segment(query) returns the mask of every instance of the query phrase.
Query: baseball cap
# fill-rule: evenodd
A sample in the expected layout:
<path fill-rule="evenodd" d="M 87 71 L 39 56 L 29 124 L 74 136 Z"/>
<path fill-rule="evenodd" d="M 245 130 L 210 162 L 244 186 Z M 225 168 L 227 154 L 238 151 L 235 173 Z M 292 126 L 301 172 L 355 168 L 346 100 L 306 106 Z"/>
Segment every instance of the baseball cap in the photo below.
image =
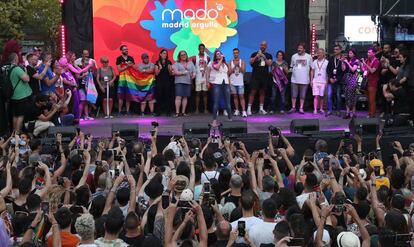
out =
<path fill-rule="evenodd" d="M 183 190 L 180 196 L 180 200 L 183 201 L 191 201 L 193 198 L 193 193 L 190 189 L 186 189 L 184 190 Z"/>
<path fill-rule="evenodd" d="M 372 169 L 375 169 L 373 168 L 379 166 L 380 168 L 380 175 L 385 175 L 384 169 L 383 168 L 383 164 L 381 160 L 377 159 L 372 159 L 369 164 Z"/>
<path fill-rule="evenodd" d="M 337 239 L 337 243 L 339 247 L 360 247 L 361 245 L 358 236 L 351 232 L 345 231 L 338 234 Z"/>

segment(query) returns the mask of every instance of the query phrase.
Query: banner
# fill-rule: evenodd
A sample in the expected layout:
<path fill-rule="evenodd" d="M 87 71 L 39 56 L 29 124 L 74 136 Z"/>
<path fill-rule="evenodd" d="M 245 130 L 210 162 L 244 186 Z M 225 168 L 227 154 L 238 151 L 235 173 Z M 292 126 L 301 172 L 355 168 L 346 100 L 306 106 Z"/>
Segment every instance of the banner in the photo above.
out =
<path fill-rule="evenodd" d="M 284 50 L 285 36 L 285 0 L 262 0 L 258 1 L 246 0 L 93 0 L 93 9 L 94 52 L 97 62 L 101 56 L 109 56 L 111 65 L 115 66 L 115 60 L 120 54 L 119 48 L 123 43 L 129 47 L 129 55 L 134 56 L 136 64 L 140 62 L 140 55 L 144 52 L 149 54 L 151 61 L 157 61 L 160 49 L 167 49 L 171 60 L 176 60 L 179 50 L 185 50 L 190 57 L 198 54 L 198 45 L 201 43 L 205 44 L 208 53 L 212 54 L 216 49 L 220 49 L 229 60 L 232 56 L 232 50 L 236 47 L 240 49 L 241 58 L 247 62 L 251 54 L 259 49 L 260 42 L 264 40 L 268 42 L 268 52 L 275 56 L 276 50 Z M 249 72 L 251 67 L 247 66 Z"/>

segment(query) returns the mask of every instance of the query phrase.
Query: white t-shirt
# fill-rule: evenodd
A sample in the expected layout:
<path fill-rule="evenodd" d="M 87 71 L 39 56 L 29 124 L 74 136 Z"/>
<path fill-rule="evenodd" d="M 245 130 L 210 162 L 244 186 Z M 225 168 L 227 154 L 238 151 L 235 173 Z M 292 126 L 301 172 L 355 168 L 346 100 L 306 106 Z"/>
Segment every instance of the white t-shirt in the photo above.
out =
<path fill-rule="evenodd" d="M 220 173 L 217 171 L 206 171 L 201 174 L 201 184 L 205 184 L 203 183 L 207 182 L 213 178 L 216 178 L 218 180 Z"/>
<path fill-rule="evenodd" d="M 312 79 L 312 81 L 313 83 L 326 84 L 328 79 L 327 72 L 328 60 L 324 59 L 320 61 L 321 60 L 316 59 L 312 64 L 312 70 L 314 71 L 314 75 Z"/>
<path fill-rule="evenodd" d="M 208 65 L 210 73 L 209 76 L 209 82 L 213 84 L 216 84 L 221 85 L 223 82 L 223 80 L 225 84 L 229 84 L 228 69 L 227 64 L 223 63 L 218 70 L 214 69 L 213 66 L 213 61 L 210 61 L 210 62 Z"/>
<path fill-rule="evenodd" d="M 198 53 L 195 58 L 196 77 L 196 82 L 197 84 L 206 83 L 206 70 L 209 59 L 208 55 L 205 53 L 202 59 Z"/>
<path fill-rule="evenodd" d="M 240 221 L 245 221 L 246 228 L 246 232 L 249 232 L 249 235 L 250 233 L 250 229 L 255 225 L 263 222 L 262 220 L 256 217 L 252 216 L 253 217 L 243 217 L 238 220 L 231 223 L 232 229 L 233 230 L 237 229 L 239 220 Z M 238 237 L 236 240 L 236 243 L 244 243 L 244 241 L 242 237 Z M 252 237 L 250 235 L 248 236 Z"/>
<path fill-rule="evenodd" d="M 262 223 L 258 223 L 251 227 L 249 231 L 249 236 L 255 245 L 255 246 L 259 246 L 262 244 L 266 244 L 273 243 L 274 237 L 273 231 L 277 223 L 275 222 L 260 222 Z"/>
<path fill-rule="evenodd" d="M 306 53 L 301 56 L 297 53 L 293 55 L 291 60 L 292 74 L 291 82 L 293 83 L 300 84 L 309 84 L 310 82 L 310 74 L 309 76 L 310 69 L 312 65 L 312 57 L 308 54 Z"/>

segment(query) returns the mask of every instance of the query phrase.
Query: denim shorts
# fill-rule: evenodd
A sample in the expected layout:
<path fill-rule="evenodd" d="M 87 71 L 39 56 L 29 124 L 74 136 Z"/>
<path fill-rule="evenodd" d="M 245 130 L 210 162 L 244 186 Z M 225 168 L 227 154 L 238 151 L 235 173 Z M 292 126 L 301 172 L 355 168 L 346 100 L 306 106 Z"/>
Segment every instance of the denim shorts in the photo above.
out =
<path fill-rule="evenodd" d="M 242 85 L 239 86 L 231 85 L 231 94 L 244 95 L 244 86 Z"/>
<path fill-rule="evenodd" d="M 186 84 L 178 83 L 176 84 L 175 85 L 175 94 L 176 96 L 185 97 L 190 97 L 191 95 L 191 84 Z"/>

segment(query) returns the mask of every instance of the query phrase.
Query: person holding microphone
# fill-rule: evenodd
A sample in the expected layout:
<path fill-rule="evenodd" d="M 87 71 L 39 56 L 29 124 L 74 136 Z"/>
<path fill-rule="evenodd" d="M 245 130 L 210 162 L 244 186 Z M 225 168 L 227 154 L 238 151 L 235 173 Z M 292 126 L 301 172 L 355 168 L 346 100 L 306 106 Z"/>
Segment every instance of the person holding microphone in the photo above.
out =
<path fill-rule="evenodd" d="M 217 120 L 218 112 L 220 97 L 224 97 L 226 109 L 228 114 L 229 121 L 232 121 L 232 116 L 230 98 L 230 82 L 228 74 L 228 68 L 223 55 L 218 49 L 214 54 L 213 60 L 208 64 L 207 71 L 207 81 L 212 84 L 213 96 L 213 121 L 212 125 L 217 127 Z"/>

